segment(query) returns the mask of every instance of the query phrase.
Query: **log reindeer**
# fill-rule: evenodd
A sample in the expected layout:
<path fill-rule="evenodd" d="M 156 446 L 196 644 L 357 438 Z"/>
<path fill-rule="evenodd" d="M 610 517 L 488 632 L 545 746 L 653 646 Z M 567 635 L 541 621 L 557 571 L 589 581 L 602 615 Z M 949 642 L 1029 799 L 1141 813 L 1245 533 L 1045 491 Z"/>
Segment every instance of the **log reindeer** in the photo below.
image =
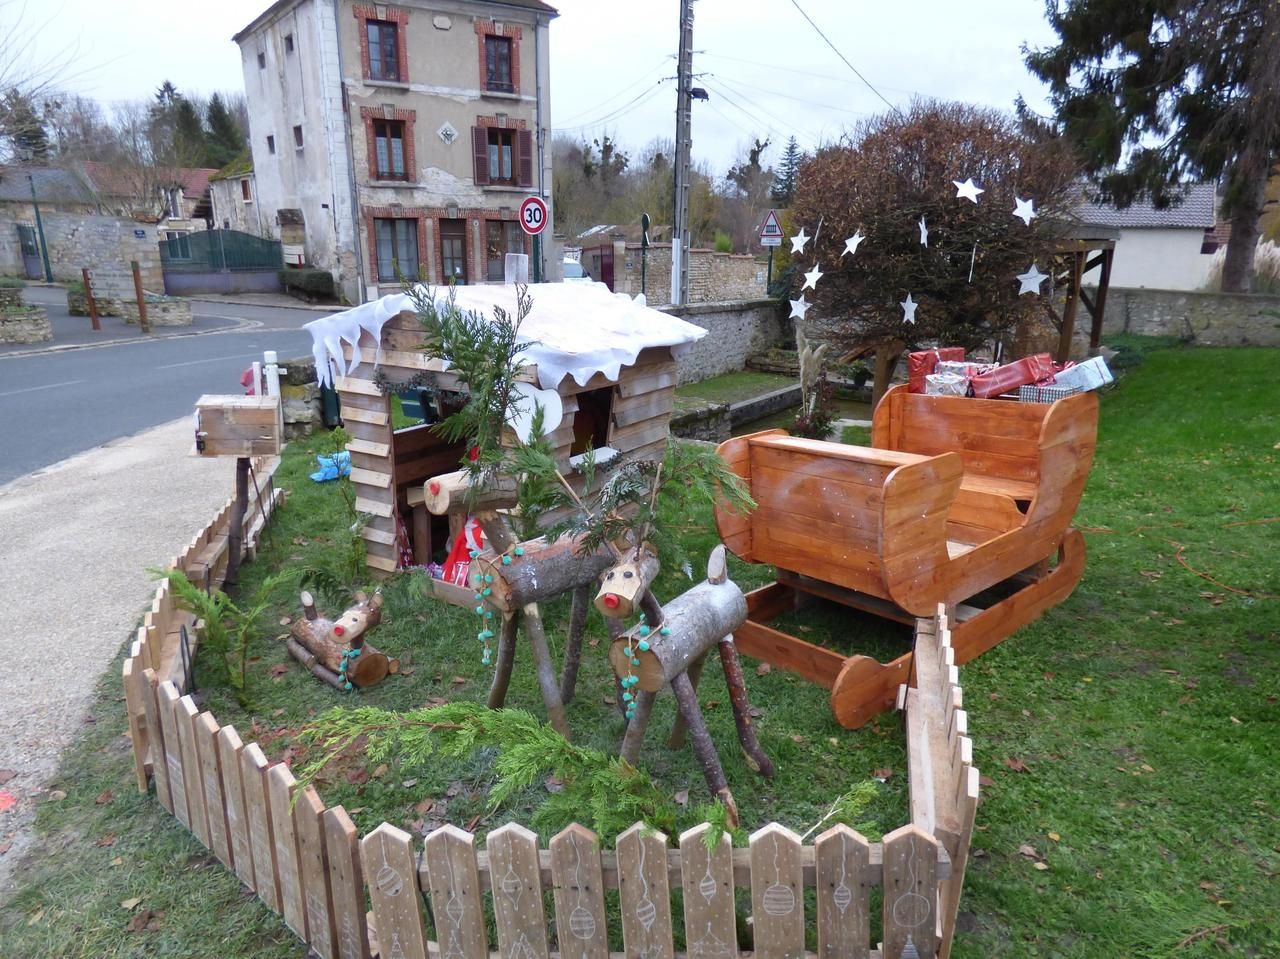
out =
<path fill-rule="evenodd" d="M 741 589 L 728 578 L 724 546 L 716 546 L 708 561 L 707 579 L 661 607 L 647 587 L 657 572 L 657 561 L 650 556 L 629 554 L 604 575 L 595 606 L 615 623 L 638 607 L 644 612 L 645 622 L 613 637 L 609 659 L 627 700 L 629 721 L 621 751 L 622 758 L 633 764 L 637 760 L 656 693 L 669 685 L 678 705 L 678 716 L 667 746 L 679 749 L 687 733 L 711 793 L 726 806 L 731 823 L 737 824 L 737 809 L 698 703 L 696 689 L 710 647 L 718 647 L 737 727 L 741 748 L 751 768 L 770 778 L 774 773 L 773 764 L 761 749 L 752 722 L 743 673 L 732 634 L 747 618 L 747 604 Z"/>
<path fill-rule="evenodd" d="M 371 599 L 363 591 L 355 594 L 356 602 L 334 621 L 319 615 L 312 594 L 302 590 L 300 598 L 304 616 L 292 622 L 288 648 L 291 654 L 318 678 L 343 691 L 375 685 L 390 673 L 398 670 L 398 661 L 387 656 L 365 641 L 366 632 L 381 622 L 383 596 L 376 591 Z"/>

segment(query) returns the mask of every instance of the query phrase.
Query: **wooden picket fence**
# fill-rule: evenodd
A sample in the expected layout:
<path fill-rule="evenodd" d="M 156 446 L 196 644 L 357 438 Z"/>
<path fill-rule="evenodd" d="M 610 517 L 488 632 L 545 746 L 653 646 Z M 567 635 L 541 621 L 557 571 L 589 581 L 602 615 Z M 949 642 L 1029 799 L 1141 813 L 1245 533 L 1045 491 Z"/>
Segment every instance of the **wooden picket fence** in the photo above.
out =
<path fill-rule="evenodd" d="M 949 956 L 977 801 L 977 779 L 944 612 L 918 623 L 916 680 L 899 694 L 906 713 L 912 822 L 873 843 L 843 824 L 825 830 L 810 846 L 788 828 L 772 822 L 753 833 L 746 848 L 735 848 L 727 835 L 708 847 L 709 823 L 688 830 L 675 841 L 637 822 L 607 850 L 591 830 L 572 824 L 541 847 L 535 834 L 514 821 L 489 833 L 481 850 L 474 835 L 450 825 L 432 831 L 420 846 L 402 829 L 383 823 L 362 839 L 343 807 L 326 808 L 313 787 L 299 788 L 287 764 L 270 762 L 256 743 L 244 743 L 235 728 L 199 709 L 184 687 L 185 672 L 159 669 L 151 654 L 164 627 L 178 619 L 163 588 L 123 670 L 141 790 L 153 782 L 158 800 L 323 959 L 494 959 L 589 959 L 735 959 L 747 947 L 759 958 L 900 959 Z M 738 942 L 737 899 L 750 903 L 751 944 Z M 880 887 L 879 936 L 873 936 L 873 888 Z"/>

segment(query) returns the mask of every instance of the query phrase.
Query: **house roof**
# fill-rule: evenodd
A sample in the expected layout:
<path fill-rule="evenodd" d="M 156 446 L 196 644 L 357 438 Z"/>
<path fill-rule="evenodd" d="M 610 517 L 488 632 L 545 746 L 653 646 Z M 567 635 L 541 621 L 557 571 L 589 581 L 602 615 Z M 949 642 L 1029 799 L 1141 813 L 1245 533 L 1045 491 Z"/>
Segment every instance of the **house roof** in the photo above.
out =
<path fill-rule="evenodd" d="M 487 0 L 485 1 L 491 3 L 501 6 L 506 6 L 522 8 L 550 14 L 554 17 L 559 15 L 558 10 L 550 5 L 540 0 Z"/>
<path fill-rule="evenodd" d="M 297 6 L 302 0 L 278 0 L 261 12 L 243 28 L 233 35 L 232 40 L 238 44 L 261 24 L 276 15 Z M 553 18 L 559 15 L 558 10 L 541 0 L 484 0 L 483 6 L 513 7 L 548 14 Z"/>
<path fill-rule="evenodd" d="M 246 176 L 253 174 L 253 164 L 250 152 L 246 148 L 242 153 L 210 177 L 210 182 L 226 179 Z"/>
<path fill-rule="evenodd" d="M 1136 201 L 1126 208 L 1086 200 L 1078 205 L 1074 212 L 1084 223 L 1117 228 L 1185 228 L 1204 229 L 1213 227 L 1216 223 L 1215 210 L 1216 186 L 1210 183 L 1191 184 L 1180 204 L 1157 210 L 1150 201 Z"/>
<path fill-rule="evenodd" d="M 33 183 L 38 202 L 55 203 L 95 204 L 95 198 L 91 189 L 70 169 L 46 167 L 0 166 L 0 202 L 30 202 Z"/>
<path fill-rule="evenodd" d="M 136 177 L 131 176 L 129 171 L 102 161 L 84 161 L 81 165 L 86 178 L 93 189 L 102 196 L 121 197 L 133 197 L 138 191 L 138 182 Z M 170 174 L 172 183 L 181 186 L 188 198 L 198 198 L 207 191 L 210 178 L 219 171 L 211 168 L 174 168 Z M 158 173 L 155 182 L 159 182 L 164 178 Z"/>

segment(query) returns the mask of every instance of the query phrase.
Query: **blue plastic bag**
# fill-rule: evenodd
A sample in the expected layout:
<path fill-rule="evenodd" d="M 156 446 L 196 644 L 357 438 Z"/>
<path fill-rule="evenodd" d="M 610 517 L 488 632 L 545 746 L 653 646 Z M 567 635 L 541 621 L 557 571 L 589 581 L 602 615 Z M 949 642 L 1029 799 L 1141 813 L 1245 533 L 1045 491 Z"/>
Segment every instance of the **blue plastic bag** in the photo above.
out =
<path fill-rule="evenodd" d="M 310 474 L 310 478 L 316 482 L 323 482 L 337 479 L 340 475 L 345 476 L 349 475 L 351 468 L 349 452 L 344 450 L 334 455 L 317 455 L 319 470 Z"/>

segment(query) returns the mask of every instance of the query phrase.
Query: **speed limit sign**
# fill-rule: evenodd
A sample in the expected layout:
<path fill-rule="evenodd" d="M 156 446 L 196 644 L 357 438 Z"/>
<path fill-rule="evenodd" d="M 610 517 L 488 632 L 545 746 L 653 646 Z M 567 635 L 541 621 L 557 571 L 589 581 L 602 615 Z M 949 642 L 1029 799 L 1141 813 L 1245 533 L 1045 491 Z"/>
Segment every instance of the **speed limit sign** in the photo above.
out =
<path fill-rule="evenodd" d="M 545 229 L 547 221 L 547 207 L 543 200 L 535 196 L 530 196 L 523 201 L 520 208 L 520 223 L 525 233 L 537 236 Z"/>

